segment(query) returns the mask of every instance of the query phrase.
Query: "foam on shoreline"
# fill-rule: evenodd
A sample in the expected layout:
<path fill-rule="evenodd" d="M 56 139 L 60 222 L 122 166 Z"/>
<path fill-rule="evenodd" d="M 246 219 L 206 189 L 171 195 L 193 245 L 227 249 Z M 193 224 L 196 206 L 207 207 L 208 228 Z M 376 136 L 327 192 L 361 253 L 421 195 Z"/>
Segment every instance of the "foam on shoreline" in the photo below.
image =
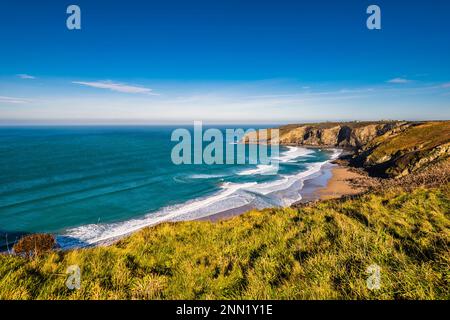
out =
<path fill-rule="evenodd" d="M 277 180 L 261 183 L 254 182 L 236 183 L 225 182 L 219 191 L 211 195 L 189 201 L 183 204 L 167 207 L 155 212 L 150 213 L 140 218 L 115 223 L 101 224 L 91 224 L 69 229 L 63 234 L 57 237 L 59 245 L 64 248 L 88 246 L 106 242 L 122 237 L 143 228 L 168 221 L 196 220 L 240 207 L 249 207 L 258 209 L 287 206 L 301 200 L 301 191 L 305 180 L 309 179 L 319 172 L 323 165 L 337 158 L 342 151 L 335 149 L 329 160 L 309 164 L 307 170 L 291 175 L 282 176 Z M 308 156 L 312 152 L 304 148 L 289 147 L 289 150 L 277 159 L 281 162 L 288 162 L 300 157 Z M 249 174 L 264 174 L 261 170 Z"/>

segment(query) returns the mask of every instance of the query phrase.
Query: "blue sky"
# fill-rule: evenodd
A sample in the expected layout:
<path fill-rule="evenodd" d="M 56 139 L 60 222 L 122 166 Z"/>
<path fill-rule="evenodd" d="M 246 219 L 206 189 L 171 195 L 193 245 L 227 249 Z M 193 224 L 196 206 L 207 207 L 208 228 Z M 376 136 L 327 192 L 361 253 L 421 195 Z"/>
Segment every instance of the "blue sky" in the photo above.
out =
<path fill-rule="evenodd" d="M 197 120 L 215 122 L 276 123 L 327 120 L 412 119 L 450 119 L 450 2 L 444 0 L 424 1 L 371 1 L 357 0 L 329 1 L 251 1 L 247 0 L 187 1 L 106 1 L 102 0 L 42 1 L 1 1 L 0 8 L 0 123 L 173 123 Z M 82 30 L 69 31 L 66 27 L 66 7 L 71 4 L 80 5 L 82 15 Z M 380 5 L 382 15 L 382 30 L 369 31 L 366 27 L 366 8 L 371 4 Z"/>

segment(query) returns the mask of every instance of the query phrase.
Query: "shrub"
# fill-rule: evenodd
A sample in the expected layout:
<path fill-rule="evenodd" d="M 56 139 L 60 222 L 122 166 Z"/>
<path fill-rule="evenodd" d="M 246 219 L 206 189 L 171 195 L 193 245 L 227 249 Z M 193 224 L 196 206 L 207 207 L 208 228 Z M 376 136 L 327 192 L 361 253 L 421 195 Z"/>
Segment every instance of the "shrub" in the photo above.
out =
<path fill-rule="evenodd" d="M 55 236 L 48 234 L 33 234 L 22 237 L 14 246 L 13 249 L 15 254 L 20 255 L 24 255 L 22 256 L 29 257 L 38 256 L 53 249 L 56 243 Z"/>

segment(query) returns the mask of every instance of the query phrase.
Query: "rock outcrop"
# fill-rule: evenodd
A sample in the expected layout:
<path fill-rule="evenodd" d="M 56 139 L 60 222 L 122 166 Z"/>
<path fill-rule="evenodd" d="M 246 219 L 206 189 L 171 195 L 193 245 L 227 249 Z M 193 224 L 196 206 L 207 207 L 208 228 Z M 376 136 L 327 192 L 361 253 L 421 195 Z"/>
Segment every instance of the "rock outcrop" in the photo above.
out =
<path fill-rule="evenodd" d="M 370 141 L 356 151 L 351 161 L 353 165 L 365 168 L 371 176 L 389 177 L 393 177 L 397 178 L 421 171 L 421 170 L 450 157 L 450 121 L 443 121 L 439 122 L 429 122 L 413 124 L 402 131 L 391 131 Z"/>
<path fill-rule="evenodd" d="M 411 122 L 399 121 L 382 121 L 380 122 L 365 122 L 325 123 L 290 125 L 279 127 L 279 139 L 271 139 L 271 133 L 261 141 L 262 134 L 256 133 L 249 134 L 244 137 L 243 141 L 247 143 L 279 143 L 283 145 L 292 145 L 334 147 L 353 149 L 353 154 L 350 160 L 350 164 L 356 167 L 363 167 L 371 176 L 386 177 L 402 177 L 411 173 L 417 172 L 433 164 L 450 157 L 450 121 Z"/>
<path fill-rule="evenodd" d="M 390 121 L 384 122 L 352 122 L 334 123 L 304 124 L 283 126 L 279 128 L 279 138 L 277 142 L 283 145 L 325 146 L 331 147 L 354 148 L 359 148 L 375 138 L 395 129 L 400 130 L 411 124 L 406 122 Z M 254 143 L 258 141 L 258 133 L 252 133 L 244 136 L 244 141 L 248 143 Z M 268 140 L 267 142 L 276 142 Z M 260 140 L 259 143 L 264 142 Z"/>

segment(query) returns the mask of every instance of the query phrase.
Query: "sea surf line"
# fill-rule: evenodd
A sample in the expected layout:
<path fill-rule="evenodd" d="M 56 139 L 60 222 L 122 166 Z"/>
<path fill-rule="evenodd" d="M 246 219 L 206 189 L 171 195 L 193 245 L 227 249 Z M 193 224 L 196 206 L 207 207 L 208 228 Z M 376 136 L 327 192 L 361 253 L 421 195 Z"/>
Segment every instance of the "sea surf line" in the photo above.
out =
<path fill-rule="evenodd" d="M 262 183 L 252 182 L 238 183 L 226 182 L 222 183 L 221 190 L 209 196 L 191 200 L 181 204 L 163 208 L 159 211 L 147 214 L 141 218 L 127 220 L 122 222 L 106 224 L 91 224 L 69 229 L 57 238 L 63 248 L 68 248 L 93 245 L 110 241 L 127 235 L 145 227 L 168 221 L 176 221 L 193 220 L 213 215 L 228 210 L 245 206 L 249 206 L 260 209 L 274 207 L 288 206 L 302 199 L 300 193 L 303 186 L 303 182 L 320 171 L 323 165 L 337 158 L 342 150 L 334 149 L 332 154 L 328 160 L 309 164 L 307 170 L 295 174 L 285 175 L 276 180 Z M 289 147 L 287 151 L 273 159 L 282 163 L 292 163 L 296 158 L 311 157 L 313 150 L 299 147 Z"/>

